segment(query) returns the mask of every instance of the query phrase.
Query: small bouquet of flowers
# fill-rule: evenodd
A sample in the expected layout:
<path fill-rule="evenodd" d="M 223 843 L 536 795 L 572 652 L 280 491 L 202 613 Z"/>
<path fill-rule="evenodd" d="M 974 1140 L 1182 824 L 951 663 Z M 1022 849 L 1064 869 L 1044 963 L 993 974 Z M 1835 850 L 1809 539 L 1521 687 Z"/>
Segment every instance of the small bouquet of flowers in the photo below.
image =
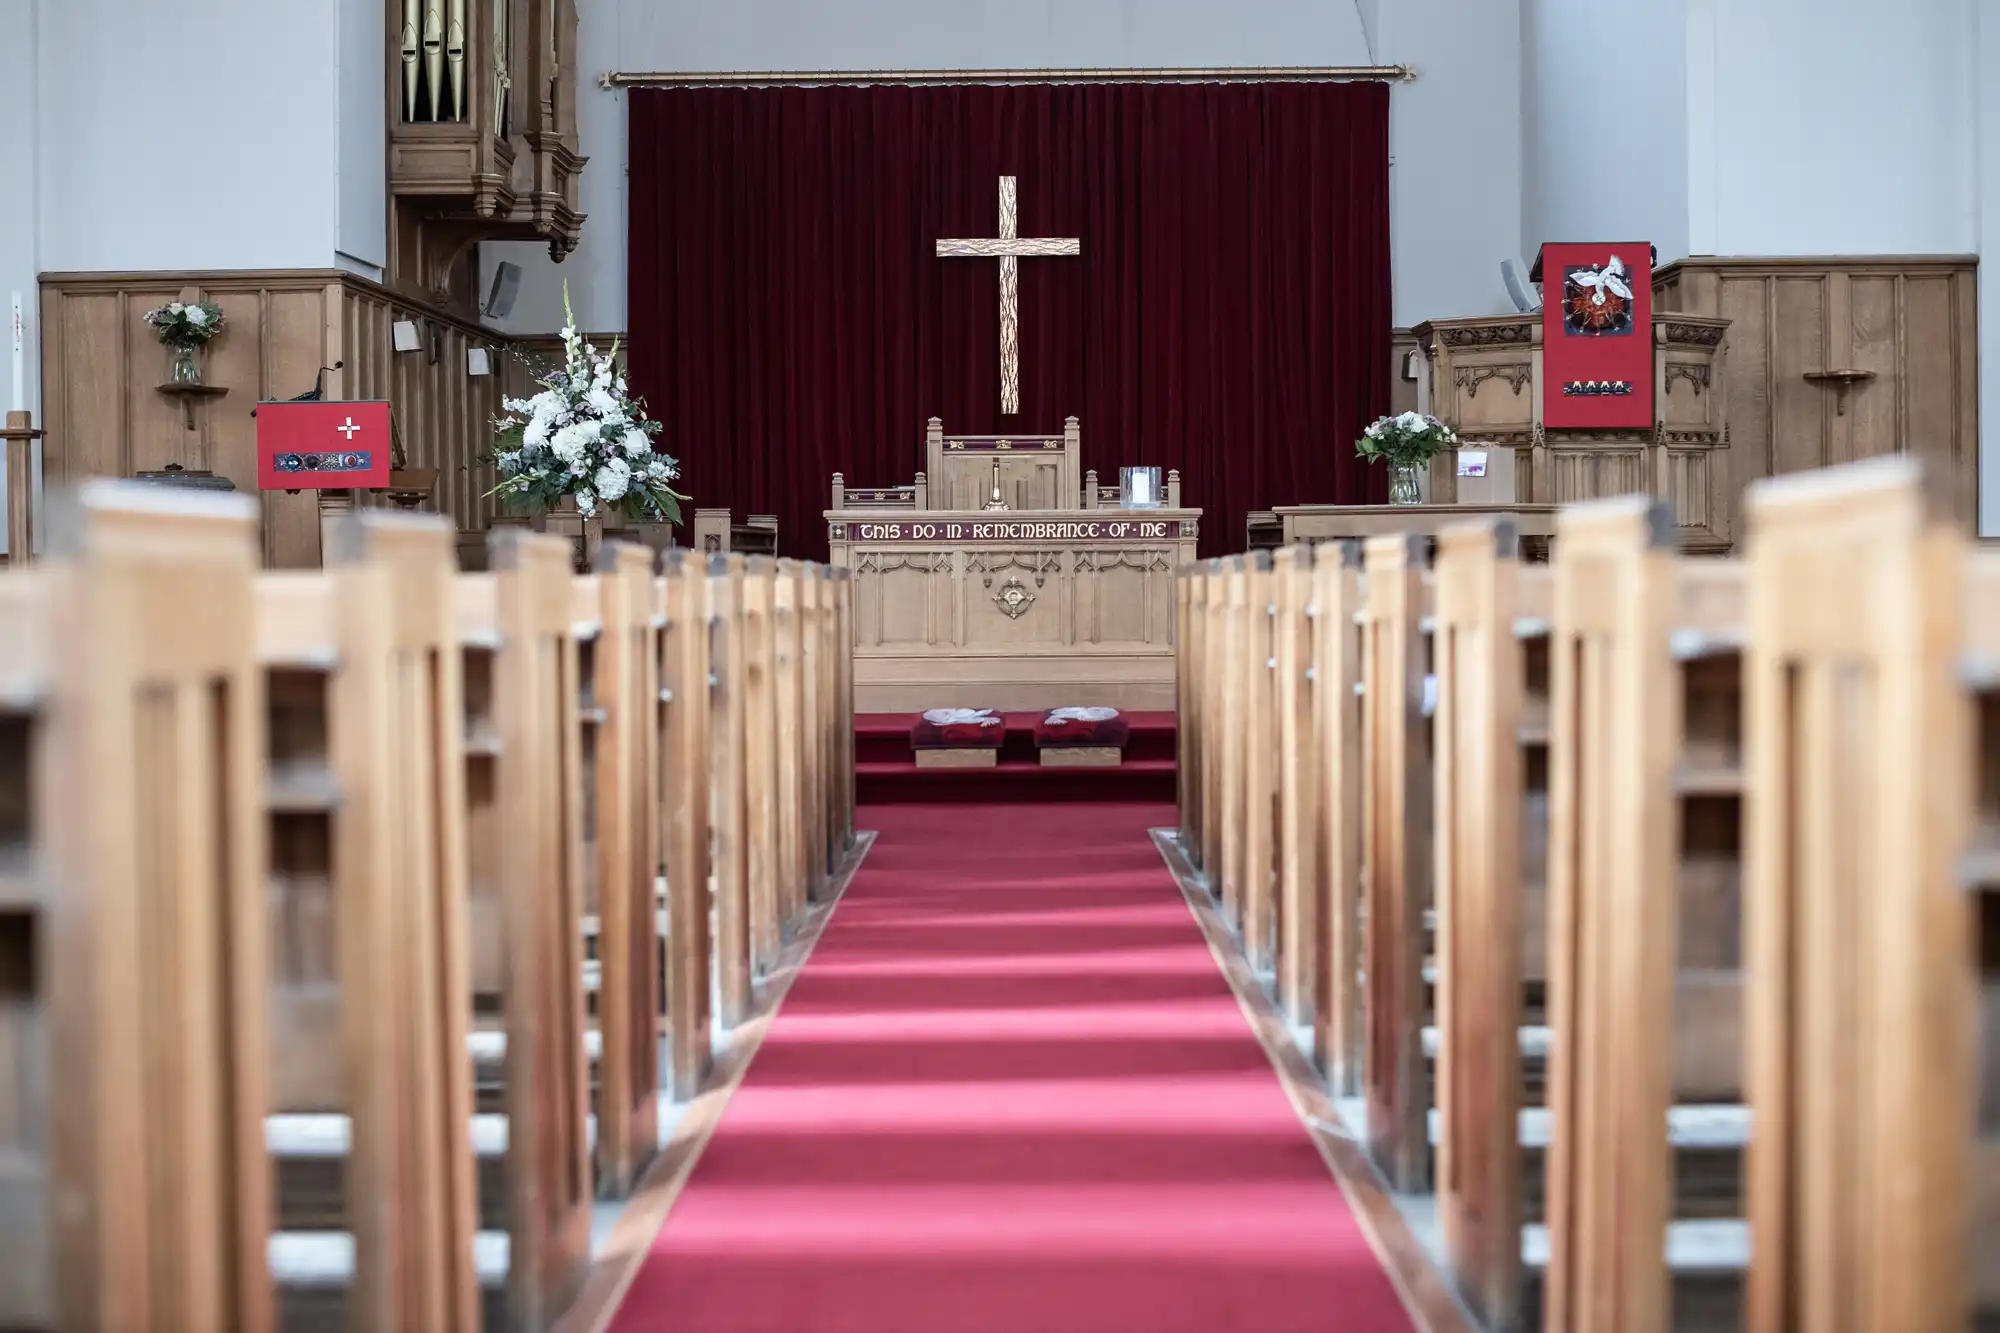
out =
<path fill-rule="evenodd" d="M 191 349 L 203 346 L 223 329 L 224 317 L 220 306 L 211 301 L 188 303 L 174 301 L 147 312 L 143 318 L 145 323 L 154 328 L 161 343 L 175 349 Z"/>
<path fill-rule="evenodd" d="M 200 383 L 200 370 L 195 353 L 222 330 L 225 318 L 219 305 L 211 301 L 187 303 L 174 301 L 147 312 L 143 318 L 146 324 L 156 330 L 159 341 L 174 352 L 169 376 L 174 384 L 196 385 Z"/>
<path fill-rule="evenodd" d="M 488 457 L 502 478 L 491 492 L 515 508 L 548 511 L 564 496 L 572 497 L 580 516 L 596 518 L 604 507 L 617 507 L 630 518 L 681 522 L 679 501 L 685 498 L 670 487 L 678 472 L 674 458 L 653 449 L 661 424 L 646 418 L 642 405 L 628 394 L 626 380 L 615 366 L 616 344 L 608 356 L 599 354 L 578 332 L 565 289 L 564 365 L 537 380 L 542 389 L 529 398 L 503 400 L 507 415 L 498 420 L 496 446 Z"/>
<path fill-rule="evenodd" d="M 1420 498 L 1417 475 L 1436 455 L 1458 443 L 1455 433 L 1436 418 L 1411 411 L 1395 416 L 1382 416 L 1367 427 L 1356 447 L 1357 456 L 1369 461 L 1387 461 L 1392 474 L 1389 500 L 1393 504 L 1415 504 Z"/>

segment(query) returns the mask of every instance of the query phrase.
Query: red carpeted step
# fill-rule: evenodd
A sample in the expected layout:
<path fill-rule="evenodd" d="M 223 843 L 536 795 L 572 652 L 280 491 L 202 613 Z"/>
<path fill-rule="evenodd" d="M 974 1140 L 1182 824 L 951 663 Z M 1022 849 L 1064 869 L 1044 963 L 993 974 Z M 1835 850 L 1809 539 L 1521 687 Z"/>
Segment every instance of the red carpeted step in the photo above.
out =
<path fill-rule="evenodd" d="M 993 768 L 919 769 L 907 754 L 902 759 L 861 762 L 856 765 L 856 801 L 862 805 L 991 802 L 1172 802 L 1176 796 L 1176 765 L 1172 758 L 1129 760 L 1116 768 L 1043 768 L 1031 750 L 1028 758 L 1003 757 Z"/>
<path fill-rule="evenodd" d="M 915 765 L 910 756 L 910 727 L 916 726 L 917 713 L 863 713 L 854 719 L 854 764 L 861 765 Z M 1132 739 L 1124 752 L 1125 766 L 1162 761 L 1171 767 L 1177 752 L 1173 713 L 1126 713 L 1126 721 L 1132 725 Z M 1000 744 L 1000 762 L 1039 763 L 1034 752 L 1034 727 L 1041 713 L 1007 713 L 1006 735 Z M 1153 801 L 1159 797 L 1131 797 L 1136 801 Z M 1002 802 L 1007 797 L 991 797 Z"/>

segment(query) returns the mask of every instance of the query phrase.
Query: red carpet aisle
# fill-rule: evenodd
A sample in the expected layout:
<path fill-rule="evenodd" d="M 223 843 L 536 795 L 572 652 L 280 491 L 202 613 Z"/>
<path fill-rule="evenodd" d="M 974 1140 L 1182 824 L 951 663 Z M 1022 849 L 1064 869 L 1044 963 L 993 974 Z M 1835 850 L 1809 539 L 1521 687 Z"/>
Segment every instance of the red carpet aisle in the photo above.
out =
<path fill-rule="evenodd" d="M 866 822 L 882 833 L 788 999 L 612 1325 L 616 1333 L 1065 1333 L 1402 1332 L 1412 1325 L 1295 1115 L 1144 830 L 1172 818 L 1170 806 L 1099 805 L 869 807 Z"/>

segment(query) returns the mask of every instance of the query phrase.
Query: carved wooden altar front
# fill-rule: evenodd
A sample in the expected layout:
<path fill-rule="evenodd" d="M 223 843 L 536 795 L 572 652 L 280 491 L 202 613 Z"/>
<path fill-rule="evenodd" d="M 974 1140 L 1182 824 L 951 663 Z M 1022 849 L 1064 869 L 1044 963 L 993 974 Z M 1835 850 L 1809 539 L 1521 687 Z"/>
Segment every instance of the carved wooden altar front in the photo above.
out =
<path fill-rule="evenodd" d="M 1174 700 L 1174 580 L 1177 567 L 1194 558 L 1201 510 L 1178 508 L 1178 478 L 1170 478 L 1165 509 L 1117 509 L 1116 487 L 1099 487 L 1094 472 L 1078 472 L 1079 435 L 1073 418 L 1063 436 L 946 436 L 934 421 L 924 472 L 910 486 L 851 490 L 837 474 L 827 518 L 832 563 L 854 571 L 856 708 L 863 712 L 907 712 L 946 705 L 1025 710 L 1070 705 L 1106 705 L 1129 709 L 1168 709 Z M 996 475 L 1004 509 L 990 509 Z M 1010 497 L 1028 497 L 1035 507 L 1014 508 Z M 933 485 L 942 504 L 930 507 Z"/>

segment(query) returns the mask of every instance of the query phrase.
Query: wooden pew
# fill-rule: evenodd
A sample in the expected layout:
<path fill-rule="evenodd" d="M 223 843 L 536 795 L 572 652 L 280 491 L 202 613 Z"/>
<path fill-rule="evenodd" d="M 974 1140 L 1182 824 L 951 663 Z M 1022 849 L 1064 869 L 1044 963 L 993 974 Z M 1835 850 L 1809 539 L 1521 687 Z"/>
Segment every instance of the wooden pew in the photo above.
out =
<path fill-rule="evenodd" d="M 1911 457 L 1900 457 L 1759 484 L 1748 494 L 1751 640 L 1747 658 L 1748 741 L 1756 799 L 1750 817 L 1749 933 L 1754 945 L 1750 1053 L 1758 1143 L 1750 1158 L 1749 1209 L 1755 1245 L 1744 1326 L 1753 1333 L 1837 1328 L 1862 1333 L 1943 1333 L 1995 1326 L 1996 1235 L 1973 1236 L 1975 1199 L 1991 1214 L 1996 1183 L 1991 1102 L 1982 1108 L 1979 1039 L 1982 970 L 1993 967 L 1992 827 L 1991 711 L 2000 587 L 1988 558 L 1970 563 L 1946 495 Z"/>
<path fill-rule="evenodd" d="M 615 1198 L 627 1194 L 658 1146 L 660 963 L 662 943 L 658 926 L 658 868 L 661 861 L 658 640 L 664 627 L 654 610 L 654 555 L 635 543 L 609 542 L 601 550 L 596 574 L 577 580 L 586 597 L 577 614 L 593 611 L 598 628 L 589 645 L 591 687 L 581 703 L 585 737 L 591 742 L 595 869 L 590 899 L 596 962 L 595 1163 L 598 1193 Z"/>
<path fill-rule="evenodd" d="M 749 668 L 744 653 L 745 558 L 737 554 L 717 554 L 707 557 L 709 604 L 709 667 L 711 678 L 711 839 L 713 850 L 715 962 L 721 1021 L 726 1028 L 742 1023 L 751 1011 L 754 973 L 750 933 L 749 858 L 744 839 L 748 818 L 745 754 L 747 735 L 746 691 Z"/>
<path fill-rule="evenodd" d="M 466 665 L 467 788 L 474 1011 L 499 1018 L 505 1033 L 502 1100 L 506 1115 L 507 1318 L 518 1326 L 542 1327 L 573 1299 L 588 1263 L 591 1187 L 582 946 L 583 901 L 581 721 L 570 544 L 558 538 L 503 528 L 489 538 L 489 573 L 462 575 L 456 584 L 459 637 Z"/>
<path fill-rule="evenodd" d="M 1190 563 L 1181 569 L 1176 580 L 1176 648 L 1177 836 L 1192 866 L 1201 867 L 1201 730 L 1202 652 L 1206 641 L 1205 624 L 1207 584 L 1202 563 Z"/>
<path fill-rule="evenodd" d="M 1362 855 L 1365 875 L 1363 1093 L 1368 1151 L 1394 1188 L 1411 1192 L 1428 1184 L 1428 1093 L 1422 1038 L 1426 1009 L 1424 920 L 1431 903 L 1431 807 L 1430 724 L 1424 705 L 1427 645 L 1423 629 L 1425 539 L 1413 535 L 1370 537 L 1365 546 L 1366 595 L 1362 609 L 1363 767 Z"/>
<path fill-rule="evenodd" d="M 1965 850 L 1958 863 L 1958 880 L 1971 894 L 1971 947 L 1960 952 L 1947 936 L 1936 941 L 1939 968 L 1950 968 L 1956 959 L 1970 958 L 1971 984 L 1977 995 L 1971 1039 L 1977 1057 L 1967 1087 L 1971 1103 L 1969 1113 L 1946 1100 L 1930 1109 L 1939 1122 L 1934 1132 L 1945 1136 L 1968 1123 L 1965 1223 L 1969 1240 L 1970 1270 L 1966 1277 L 1972 1327 L 1982 1333 L 2000 1329 L 2000 553 L 1982 547 L 1968 559 L 1965 574 L 1964 647 L 1958 667 L 1961 686 L 1968 692 L 1975 751 L 1971 784 L 1973 811 L 1967 822 Z"/>
<path fill-rule="evenodd" d="M 1316 673 L 1313 668 L 1314 561 L 1309 547 L 1291 545 L 1272 555 L 1272 683 L 1267 698 L 1272 716 L 1271 732 L 1276 750 L 1275 784 L 1278 809 L 1273 846 L 1277 870 L 1277 999 L 1290 1023 L 1309 1029 L 1313 1025 L 1321 956 L 1319 897 L 1322 874 L 1319 859 L 1317 732 L 1314 726 Z"/>
<path fill-rule="evenodd" d="M 1244 819 L 1237 925 L 1244 939 L 1246 955 L 1255 971 L 1266 975 L 1273 970 L 1276 942 L 1276 863 L 1275 828 L 1278 815 L 1275 787 L 1279 750 L 1273 724 L 1275 577 L 1271 551 L 1257 551 L 1246 559 L 1243 658 L 1240 670 L 1243 683 L 1242 804 Z"/>
<path fill-rule="evenodd" d="M 1195 859 L 1212 894 L 1219 894 L 1224 865 L 1223 836 L 1225 825 L 1224 774 L 1228 735 L 1223 724 L 1223 707 L 1227 680 L 1228 578 L 1226 562 L 1212 558 L 1204 564 L 1203 580 L 1206 590 L 1201 657 L 1201 696 L 1198 706 L 1201 717 L 1200 791 L 1202 804 Z"/>
<path fill-rule="evenodd" d="M 1319 1066 L 1335 1096 L 1353 1096 L 1360 1088 L 1363 1027 L 1361 990 L 1362 766 L 1363 707 L 1360 543 L 1350 542 L 1320 544 L 1313 552 L 1312 668 L 1316 678 L 1313 700 L 1316 762 L 1314 832 L 1321 878 L 1319 935 L 1325 952 L 1319 973 L 1322 989 L 1316 1007 L 1315 1051 Z"/>
<path fill-rule="evenodd" d="M 1518 1032 L 1523 1018 L 1524 887 L 1522 878 L 1525 766 L 1520 740 L 1525 700 L 1525 655 L 1514 630 L 1521 603 L 1518 539 L 1511 523 L 1496 520 L 1444 529 L 1438 542 L 1433 643 L 1436 707 L 1433 719 L 1436 1026 L 1441 1039 L 1435 1063 L 1436 1185 L 1442 1235 L 1455 1286 L 1476 1316 L 1489 1325 L 1509 1322 L 1519 1304 L 1521 1156 L 1518 1137 L 1521 1073 Z"/>
<path fill-rule="evenodd" d="M 776 966 L 787 920 L 782 884 L 783 865 L 779 835 L 779 751 L 776 603 L 778 578 L 776 564 L 770 557 L 751 556 L 745 565 L 741 659 L 744 665 L 744 771 L 746 788 L 745 833 L 751 950 L 757 976 L 762 979 Z"/>
<path fill-rule="evenodd" d="M 844 862 L 855 848 L 855 725 L 853 667 L 854 619 L 852 570 L 842 565 L 831 570 L 835 595 L 833 632 L 836 702 L 834 717 L 836 768 L 834 806 L 837 813 L 836 829 L 839 858 Z"/>
<path fill-rule="evenodd" d="M 702 558 L 675 548 L 667 553 L 661 585 L 666 624 L 660 643 L 662 716 L 661 749 L 664 776 L 662 802 L 668 906 L 666 987 L 669 1085 L 676 1100 L 687 1101 L 697 1093 L 712 1064 L 711 1020 L 710 755 L 709 580 Z"/>
<path fill-rule="evenodd" d="M 1550 1119 L 1545 1228 L 1529 1229 L 1530 1280 L 1530 1311 L 1541 1301 L 1548 1331 L 1733 1326 L 1746 1246 L 1736 1177 L 1748 1119 L 1742 1108 L 1740 901 L 1742 580 L 1740 566 L 1674 556 L 1671 520 L 1662 507 L 1637 498 L 1576 506 L 1560 514 L 1555 577 L 1550 843 Z"/>
<path fill-rule="evenodd" d="M 803 692 L 801 677 L 803 662 L 801 581 L 798 562 L 782 557 L 777 560 L 773 604 L 774 633 L 773 664 L 776 707 L 777 790 L 778 798 L 778 897 L 782 920 L 788 924 L 796 919 L 806 904 L 806 836 L 803 817 L 805 793 L 802 752 Z"/>
<path fill-rule="evenodd" d="M 460 674 L 452 615 L 452 536 L 442 521 L 374 511 L 336 527 L 326 573 L 264 574 L 257 581 L 257 660 L 264 673 L 268 741 L 265 795 L 271 857 L 271 1103 L 262 1130 L 277 1173 L 279 1230 L 270 1249 L 286 1328 L 422 1326 L 472 1331 L 481 1325 L 471 1067 L 466 1057 L 469 1014 Z M 489 1164 L 499 1158 L 491 1133 L 476 1136 Z"/>
<path fill-rule="evenodd" d="M 243 498 L 132 488 L 99 480 L 53 502 L 50 561 L 0 577 L 0 671 L 7 680 L 0 796 L 8 870 L 0 879 L 0 1008 L 14 1059 L 0 1102 L 0 1136 L 11 1150 L 0 1173 L 0 1225 L 11 1243 L 0 1260 L 0 1320 L 27 1328 L 227 1328 L 257 1333 L 274 1328 L 274 1301 L 264 1258 L 272 1215 L 262 1127 L 268 1082 L 263 723 L 255 662 L 255 508 Z"/>
<path fill-rule="evenodd" d="M 1245 761 L 1249 731 L 1248 698 L 1249 578 L 1248 557 L 1238 555 L 1226 561 L 1221 638 L 1223 657 L 1220 668 L 1219 748 L 1221 755 L 1219 782 L 1221 786 L 1219 860 L 1210 877 L 1211 891 L 1216 893 L 1226 925 L 1241 932 L 1242 887 L 1245 875 L 1248 814 L 1245 802 Z"/>

